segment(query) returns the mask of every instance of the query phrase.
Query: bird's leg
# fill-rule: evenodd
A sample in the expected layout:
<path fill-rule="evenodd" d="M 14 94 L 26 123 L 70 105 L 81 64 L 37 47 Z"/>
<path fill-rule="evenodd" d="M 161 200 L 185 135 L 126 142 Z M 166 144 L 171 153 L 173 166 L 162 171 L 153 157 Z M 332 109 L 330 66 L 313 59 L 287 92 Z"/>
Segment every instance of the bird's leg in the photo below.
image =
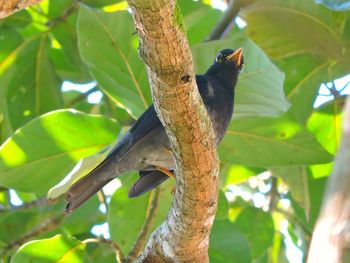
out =
<path fill-rule="evenodd" d="M 174 174 L 172 172 L 165 168 L 159 166 L 155 166 L 155 169 L 165 174 L 170 177 L 174 178 Z"/>

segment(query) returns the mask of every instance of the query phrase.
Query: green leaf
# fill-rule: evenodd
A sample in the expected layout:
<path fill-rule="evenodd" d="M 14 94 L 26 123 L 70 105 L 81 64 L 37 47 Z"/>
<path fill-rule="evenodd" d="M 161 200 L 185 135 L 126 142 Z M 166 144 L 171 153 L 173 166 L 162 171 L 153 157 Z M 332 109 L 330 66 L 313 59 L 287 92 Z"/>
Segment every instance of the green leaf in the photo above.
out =
<path fill-rule="evenodd" d="M 21 247 L 19 249 L 14 255 L 11 262 L 16 263 L 28 263 L 33 262 L 40 263 L 57 262 L 76 263 L 83 262 L 83 257 L 85 249 L 85 244 L 78 240 L 72 237 L 61 235 L 57 235 L 49 239 L 35 240 L 27 243 Z"/>
<path fill-rule="evenodd" d="M 261 50 L 252 42 L 245 38 L 236 38 L 231 40 L 216 41 L 199 44 L 192 48 L 195 64 L 199 73 L 204 73 L 212 63 L 216 53 L 220 50 L 228 47 L 233 48 L 243 47 L 245 65 L 240 75 L 236 89 L 234 119 L 246 117 L 259 116 L 278 116 L 287 111 L 290 104 L 286 101 L 283 90 L 283 86 L 284 74 L 278 70 Z"/>
<path fill-rule="evenodd" d="M 274 233 L 274 224 L 272 219 L 271 214 L 266 213 L 259 209 L 251 207 L 247 207 L 239 214 L 235 222 L 236 225 L 241 232 L 245 235 L 248 240 L 250 245 L 252 258 L 256 258 L 260 256 L 272 245 Z"/>
<path fill-rule="evenodd" d="M 299 205 L 305 209 L 305 215 L 308 220 L 310 213 L 310 207 L 311 205 L 310 200 L 310 196 L 308 182 L 308 177 L 306 168 L 301 166 L 299 168 L 298 166 L 294 167 L 275 167 L 271 169 L 273 175 L 281 177 L 288 186 L 290 191 L 293 198 Z"/>
<path fill-rule="evenodd" d="M 17 32 L 13 27 L 7 26 L 2 25 L 0 28 L 0 44 L 1 48 L 0 59 L 0 72 L 2 71 L 3 63 L 5 63 L 6 58 L 10 55 L 13 50 L 21 44 L 23 40 L 21 34 Z"/>
<path fill-rule="evenodd" d="M 307 53 L 315 54 L 327 58 L 341 58 L 343 51 L 343 44 L 338 32 L 339 24 L 346 19 L 346 15 L 336 15 L 328 9 L 309 0 L 301 0 L 297 2 L 290 0 L 268 0 L 264 1 L 259 1 L 254 5 L 252 5 L 244 11 L 244 16 L 248 24 L 247 33 L 256 43 L 266 51 L 269 56 L 276 58 L 288 57 L 296 54 Z"/>
<path fill-rule="evenodd" d="M 110 204 L 108 216 L 108 221 L 111 237 L 121 248 L 122 252 L 127 254 L 140 232 L 144 223 L 150 207 L 150 205 L 154 191 L 135 198 L 128 198 L 127 192 L 130 187 L 137 180 L 138 175 L 135 173 L 126 175 L 123 179 L 123 186 L 116 191 L 112 197 Z M 172 202 L 173 197 L 171 193 L 172 185 L 174 185 L 174 180 L 169 180 L 161 185 L 162 189 L 160 195 L 158 209 L 153 227 L 151 229 L 150 233 L 163 222 Z"/>
<path fill-rule="evenodd" d="M 0 185 L 22 191 L 42 194 L 64 177 L 73 167 L 79 159 L 95 153 L 110 144 L 115 137 L 119 130 L 119 125 L 113 121 L 102 116 L 90 115 L 71 110 L 61 110 L 49 113 L 33 120 L 21 128 L 0 147 Z"/>
<path fill-rule="evenodd" d="M 48 42 L 46 35 L 41 37 L 28 40 L 16 49 L 16 54 L 11 54 L 17 58 L 11 65 L 0 79 L 3 85 L 7 88 L 6 93 L 6 99 L 8 103 L 8 114 L 10 122 L 14 129 L 18 128 L 33 118 L 47 112 L 58 108 L 62 106 L 62 102 L 60 88 L 60 81 L 58 80 L 47 54 Z"/>
<path fill-rule="evenodd" d="M 101 89 L 117 103 L 123 105 L 135 116 L 139 116 L 151 102 L 150 92 L 145 67 L 138 56 L 137 47 L 137 37 L 133 35 L 135 28 L 130 14 L 126 11 L 120 11 L 113 13 L 106 13 L 99 11 L 94 11 L 86 7 L 81 6 L 79 13 L 77 28 L 78 28 L 78 34 L 79 48 L 83 59 L 87 64 L 92 75 L 99 84 Z"/>
<path fill-rule="evenodd" d="M 225 185 L 235 184 L 239 184 L 245 182 L 249 178 L 265 171 L 265 169 L 257 168 L 246 167 L 241 165 L 237 165 L 235 164 L 230 166 L 227 172 L 227 176 Z"/>
<path fill-rule="evenodd" d="M 57 43 L 55 47 L 50 50 L 50 56 L 55 66 L 57 73 L 62 79 L 71 81 L 72 82 L 87 82 L 92 80 L 88 72 L 87 66 L 83 62 L 80 56 L 78 48 L 77 30 L 76 27 L 78 13 L 77 9 L 62 23 L 57 23 L 51 30 L 52 35 Z M 72 8 L 77 5 L 73 0 L 66 0 L 64 1 L 49 1 L 49 11 L 48 15 L 54 19 L 57 17 L 64 16 L 68 9 Z"/>
<path fill-rule="evenodd" d="M 312 134 L 287 115 L 280 118 L 265 118 L 261 117 L 248 119 L 234 120 L 232 121 L 226 134 L 222 142 L 219 147 L 220 156 L 222 161 L 249 166 L 256 167 L 282 166 L 291 165 L 302 165 L 324 163 L 328 162 L 332 160 L 332 156 L 320 146 Z"/>
<path fill-rule="evenodd" d="M 303 54 L 277 61 L 279 66 L 286 74 L 285 89 L 288 99 L 292 104 L 292 105 L 289 111 L 293 117 L 302 123 L 305 123 L 314 110 L 313 106 L 314 102 L 318 95 L 319 89 L 322 82 L 328 82 L 347 73 L 348 71 L 348 66 L 344 66 L 342 61 L 337 62 L 331 61 L 326 61 L 308 54 Z"/>
<path fill-rule="evenodd" d="M 43 214 L 37 210 L 35 211 L 18 211 L 2 213 L 0 220 L 0 240 L 8 244 L 21 237 L 32 230 L 45 219 L 43 218 Z"/>
<path fill-rule="evenodd" d="M 340 97 L 314 110 L 314 111 L 308 121 L 307 126 L 309 130 L 313 133 L 321 145 L 331 153 L 335 155 L 340 143 L 341 135 L 342 111 L 344 103 L 346 96 L 343 97 Z"/>
<path fill-rule="evenodd" d="M 215 219 L 218 220 L 227 219 L 228 215 L 228 201 L 226 197 L 224 192 L 223 191 L 219 191 L 218 203 L 218 207 L 216 212 Z"/>
<path fill-rule="evenodd" d="M 250 255 L 249 245 L 247 239 L 242 234 L 237 227 L 236 224 L 232 224 L 229 220 L 215 220 L 213 226 L 211 233 L 210 238 L 209 252 L 210 262 L 215 263 L 247 263 L 251 262 Z"/>

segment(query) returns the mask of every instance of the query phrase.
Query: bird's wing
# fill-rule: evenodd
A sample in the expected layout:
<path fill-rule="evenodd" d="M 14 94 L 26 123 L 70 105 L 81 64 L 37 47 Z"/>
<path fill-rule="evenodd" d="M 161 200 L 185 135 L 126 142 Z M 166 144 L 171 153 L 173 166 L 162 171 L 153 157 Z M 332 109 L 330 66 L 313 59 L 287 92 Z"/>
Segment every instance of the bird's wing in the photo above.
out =
<path fill-rule="evenodd" d="M 154 108 L 153 103 L 134 123 L 130 129 L 118 143 L 115 147 L 109 154 L 106 159 L 107 160 L 111 158 L 115 160 L 120 160 L 134 147 L 156 133 L 161 131 L 161 129 L 164 129 L 158 117 Z"/>
<path fill-rule="evenodd" d="M 140 171 L 140 178 L 133 185 L 129 190 L 128 196 L 130 198 L 139 196 L 153 189 L 160 184 L 169 178 L 171 178 L 169 176 L 162 172 L 157 170 L 153 170 L 151 171 Z"/>

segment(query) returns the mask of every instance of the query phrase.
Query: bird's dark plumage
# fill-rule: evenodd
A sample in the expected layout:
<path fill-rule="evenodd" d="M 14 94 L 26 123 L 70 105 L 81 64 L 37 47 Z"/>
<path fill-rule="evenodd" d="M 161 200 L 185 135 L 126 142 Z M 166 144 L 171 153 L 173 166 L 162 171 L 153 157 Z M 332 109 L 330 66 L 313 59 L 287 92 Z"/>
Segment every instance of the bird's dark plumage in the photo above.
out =
<path fill-rule="evenodd" d="M 152 189 L 164 181 L 172 175 L 174 167 L 174 160 L 170 148 L 170 143 L 167 137 L 165 130 L 158 117 L 152 104 L 133 125 L 106 158 L 106 159 L 87 175 L 79 180 L 70 187 L 66 194 L 66 201 L 68 202 L 66 210 L 69 213 L 77 208 L 106 184 L 116 177 L 127 171 L 136 170 L 140 171 L 140 179 L 129 189 L 129 197 L 136 197 Z M 217 54 L 213 64 L 204 75 L 196 75 L 196 80 L 199 91 L 207 110 L 213 125 L 217 144 L 221 141 L 225 133 L 232 116 L 234 103 L 234 90 L 243 62 L 242 49 L 233 50 L 229 49 L 224 49 Z"/>

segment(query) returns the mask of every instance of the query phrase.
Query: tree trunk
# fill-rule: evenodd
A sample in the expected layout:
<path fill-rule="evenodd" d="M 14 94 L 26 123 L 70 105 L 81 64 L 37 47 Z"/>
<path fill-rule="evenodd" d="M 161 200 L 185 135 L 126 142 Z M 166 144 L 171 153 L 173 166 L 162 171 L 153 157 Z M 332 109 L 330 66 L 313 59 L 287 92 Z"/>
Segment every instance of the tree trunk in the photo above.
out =
<path fill-rule="evenodd" d="M 171 143 L 176 163 L 176 186 L 175 199 L 165 221 L 152 235 L 145 249 L 140 257 L 138 262 L 209 262 L 208 255 L 209 236 L 217 206 L 219 162 L 217 155 L 213 129 L 197 88 L 190 49 L 184 32 L 180 13 L 175 1 L 165 0 L 129 0 L 128 3 L 132 10 L 136 28 L 140 36 L 140 54 L 146 65 L 148 76 L 152 89 L 153 99 L 156 110 L 166 130 Z"/>
<path fill-rule="evenodd" d="M 350 96 L 347 100 L 344 112 L 343 131 L 342 141 L 336 157 L 333 172 L 329 179 L 320 215 L 316 224 L 309 252 L 308 263 L 331 263 L 350 262 Z"/>
<path fill-rule="evenodd" d="M 12 14 L 25 8 L 38 3 L 42 1 L 40 0 L 0 0 L 0 18 L 4 18 L 11 15 Z"/>

